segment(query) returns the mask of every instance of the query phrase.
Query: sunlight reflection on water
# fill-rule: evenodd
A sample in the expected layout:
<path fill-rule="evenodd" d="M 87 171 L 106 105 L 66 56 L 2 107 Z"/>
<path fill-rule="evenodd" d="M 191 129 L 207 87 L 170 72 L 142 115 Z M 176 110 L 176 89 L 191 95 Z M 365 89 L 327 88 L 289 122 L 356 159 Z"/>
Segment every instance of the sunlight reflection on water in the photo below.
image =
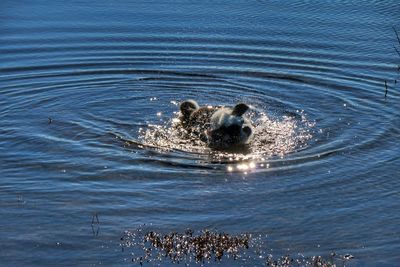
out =
<path fill-rule="evenodd" d="M 145 128 L 139 129 L 139 141 L 145 146 L 152 147 L 160 151 L 166 151 L 176 150 L 208 156 L 210 160 L 228 164 L 226 168 L 228 172 L 241 172 L 246 173 L 259 168 L 268 168 L 269 166 L 266 162 L 269 158 L 276 157 L 283 158 L 285 155 L 307 146 L 307 142 L 313 137 L 315 122 L 308 121 L 303 111 L 296 111 L 295 116 L 290 116 L 284 115 L 277 118 L 270 117 L 266 112 L 254 107 L 249 116 L 254 125 L 254 135 L 253 139 L 243 151 L 230 152 L 228 151 L 219 151 L 209 148 L 206 142 L 202 141 L 196 136 L 192 135 L 188 135 L 187 131 L 181 126 L 179 118 L 181 112 L 175 112 L 173 118 L 168 119 L 160 124 L 150 124 Z"/>

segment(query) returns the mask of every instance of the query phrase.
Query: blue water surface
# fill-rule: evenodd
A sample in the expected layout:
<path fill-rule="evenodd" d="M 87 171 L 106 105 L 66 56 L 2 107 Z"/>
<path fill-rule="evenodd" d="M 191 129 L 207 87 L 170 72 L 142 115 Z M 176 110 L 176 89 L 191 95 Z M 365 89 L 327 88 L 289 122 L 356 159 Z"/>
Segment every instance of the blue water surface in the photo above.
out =
<path fill-rule="evenodd" d="M 398 266 L 400 261 L 400 115 L 399 57 L 393 46 L 400 47 L 393 28 L 400 30 L 400 3 L 395 1 L 48 1 L 2 1 L 0 8 L 0 266 L 133 266 L 131 250 L 121 250 L 120 239 L 124 232 L 142 227 L 159 232 L 212 229 L 233 234 L 248 233 L 265 239 L 263 253 L 279 257 L 285 255 L 310 257 L 314 255 L 349 254 L 355 256 L 345 266 Z M 251 103 L 255 117 L 264 116 L 252 152 L 247 155 L 219 155 L 207 149 L 183 144 L 168 131 L 180 101 L 191 97 L 203 105 L 231 105 L 238 102 Z M 265 258 L 248 257 L 235 261 L 220 261 L 220 266 L 265 266 Z M 176 266 L 166 259 L 156 264 L 163 266 Z"/>

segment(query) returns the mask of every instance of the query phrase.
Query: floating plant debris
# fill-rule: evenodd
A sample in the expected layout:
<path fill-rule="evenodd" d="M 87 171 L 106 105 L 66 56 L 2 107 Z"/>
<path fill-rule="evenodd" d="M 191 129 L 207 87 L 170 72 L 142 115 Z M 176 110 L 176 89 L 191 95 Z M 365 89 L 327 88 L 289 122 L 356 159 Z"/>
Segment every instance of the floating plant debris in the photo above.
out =
<path fill-rule="evenodd" d="M 176 263 L 194 260 L 197 263 L 201 262 L 220 261 L 225 254 L 229 257 L 238 258 L 241 250 L 249 248 L 249 241 L 252 236 L 248 234 L 232 235 L 224 233 L 218 233 L 204 230 L 196 236 L 192 230 L 188 229 L 183 233 L 172 232 L 167 234 L 163 234 L 152 231 L 145 233 L 140 240 L 136 240 L 137 235 L 127 231 L 121 239 L 123 247 L 130 247 L 133 245 L 143 245 L 144 255 L 132 259 L 132 261 L 142 263 L 146 261 L 150 262 L 151 258 L 155 257 L 160 260 L 167 257 L 171 262 Z"/>
<path fill-rule="evenodd" d="M 134 231 L 125 231 L 121 239 L 121 246 L 123 251 L 129 251 L 131 255 L 131 261 L 141 266 L 145 264 L 161 266 L 166 263 L 175 264 L 183 263 L 185 266 L 196 265 L 211 265 L 222 262 L 229 263 L 236 262 L 245 267 L 246 263 L 252 266 L 265 266 L 282 267 L 301 266 L 328 267 L 345 266 L 346 261 L 355 258 L 349 254 L 342 256 L 332 252 L 328 258 L 320 256 L 306 257 L 299 253 L 296 258 L 289 255 L 275 257 L 271 254 L 272 250 L 267 248 L 264 238 L 260 235 L 254 237 L 248 233 L 244 233 L 233 235 L 222 232 L 203 230 L 197 233 L 189 229 L 181 233 L 175 232 L 171 232 L 166 234 L 154 231 L 144 231 L 143 228 L 139 228 Z"/>

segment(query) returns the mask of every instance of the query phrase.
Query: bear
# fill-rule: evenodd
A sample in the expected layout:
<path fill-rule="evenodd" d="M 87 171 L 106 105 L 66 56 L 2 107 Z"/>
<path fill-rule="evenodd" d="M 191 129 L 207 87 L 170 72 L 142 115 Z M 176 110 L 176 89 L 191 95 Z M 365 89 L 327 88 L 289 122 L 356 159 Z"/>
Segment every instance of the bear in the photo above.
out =
<path fill-rule="evenodd" d="M 249 109 L 250 107 L 243 103 L 239 103 L 232 107 L 219 106 L 221 107 L 206 106 L 200 107 L 198 103 L 194 100 L 191 99 L 183 101 L 180 105 L 180 113 L 181 111 L 180 121 L 184 129 L 186 129 L 188 133 L 207 143 L 210 147 L 223 149 L 246 145 L 250 142 L 253 136 L 254 129 L 251 120 L 244 115 Z"/>

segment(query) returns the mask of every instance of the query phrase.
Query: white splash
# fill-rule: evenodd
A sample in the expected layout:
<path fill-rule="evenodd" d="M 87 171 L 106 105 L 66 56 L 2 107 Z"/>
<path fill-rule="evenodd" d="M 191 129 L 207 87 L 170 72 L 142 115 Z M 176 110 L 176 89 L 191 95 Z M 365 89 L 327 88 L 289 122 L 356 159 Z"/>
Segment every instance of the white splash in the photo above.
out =
<path fill-rule="evenodd" d="M 295 151 L 306 146 L 308 140 L 312 139 L 312 129 L 316 123 L 308 121 L 303 111 L 296 111 L 296 116 L 284 116 L 276 118 L 267 115 L 267 113 L 253 110 L 248 114 L 254 123 L 254 137 L 246 151 L 235 152 L 217 151 L 210 149 L 205 142 L 201 141 L 198 137 L 189 135 L 184 128 L 180 127 L 180 122 L 178 118 L 180 112 L 176 112 L 173 118 L 161 125 L 149 124 L 147 129 L 141 129 L 139 132 L 139 140 L 145 145 L 153 147 L 164 151 L 177 150 L 192 153 L 207 155 L 211 157 L 212 161 L 232 163 L 239 163 L 239 165 L 229 165 L 226 170 L 231 171 L 237 169 L 243 171 L 247 171 L 256 168 L 258 162 L 265 162 L 268 158 L 275 157 L 283 157 L 287 154 Z"/>

